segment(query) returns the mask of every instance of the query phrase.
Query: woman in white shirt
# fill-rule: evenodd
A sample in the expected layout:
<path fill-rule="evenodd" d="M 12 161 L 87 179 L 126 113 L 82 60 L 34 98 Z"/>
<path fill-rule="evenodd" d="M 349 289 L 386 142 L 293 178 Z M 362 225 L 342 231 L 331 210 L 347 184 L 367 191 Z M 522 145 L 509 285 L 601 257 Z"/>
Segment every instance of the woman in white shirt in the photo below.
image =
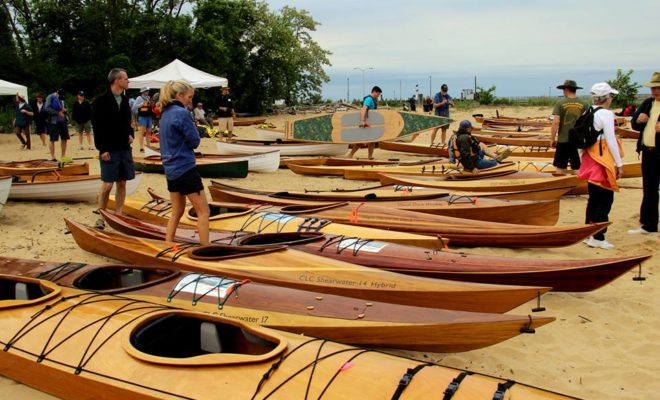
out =
<path fill-rule="evenodd" d="M 620 144 L 615 135 L 614 115 L 610 109 L 614 95 L 618 94 L 618 90 L 612 89 L 608 83 L 595 83 L 591 89 L 593 104 L 592 108 L 599 108 L 594 114 L 593 126 L 596 131 L 601 132 L 595 144 L 582 152 L 582 164 L 578 173 L 579 177 L 588 181 L 589 197 L 586 212 L 586 223 L 608 222 L 615 191 L 620 191 L 616 180 L 623 176 L 622 150 Z M 615 246 L 605 239 L 606 228 L 583 242 L 591 247 L 606 249 L 611 249 Z"/>

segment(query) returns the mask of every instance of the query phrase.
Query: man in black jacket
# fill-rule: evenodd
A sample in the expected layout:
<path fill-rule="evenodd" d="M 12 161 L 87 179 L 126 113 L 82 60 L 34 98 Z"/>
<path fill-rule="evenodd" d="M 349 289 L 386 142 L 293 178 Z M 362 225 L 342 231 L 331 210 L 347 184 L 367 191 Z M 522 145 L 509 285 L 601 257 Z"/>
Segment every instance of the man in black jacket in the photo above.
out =
<path fill-rule="evenodd" d="M 110 71 L 108 75 L 109 90 L 94 101 L 92 108 L 92 121 L 94 128 L 94 141 L 99 153 L 102 184 L 99 194 L 98 204 L 100 209 L 107 208 L 108 199 L 114 183 L 117 183 L 115 199 L 115 211 L 121 214 L 126 195 L 126 181 L 134 179 L 135 175 L 131 147 L 134 137 L 134 133 L 131 123 L 131 109 L 124 91 L 128 88 L 129 81 L 126 71 L 116 67 Z M 103 220 L 98 220 L 97 227 L 103 227 Z"/>
<path fill-rule="evenodd" d="M 643 198 L 640 210 L 640 228 L 628 230 L 628 234 L 649 234 L 658 232 L 659 211 L 658 211 L 660 180 L 660 134 L 660 72 L 655 72 L 651 80 L 643 85 L 651 88 L 652 97 L 645 100 L 636 111 L 631 121 L 632 128 L 640 132 L 639 138 L 637 142 L 637 153 L 641 152 L 642 160 Z"/>
<path fill-rule="evenodd" d="M 79 136 L 79 150 L 83 150 L 83 136 L 87 136 L 88 145 L 89 150 L 93 150 L 91 139 L 92 126 L 91 123 L 91 104 L 86 100 L 84 91 L 78 91 L 77 96 L 77 100 L 74 102 L 73 107 L 72 118 L 75 129 Z"/>

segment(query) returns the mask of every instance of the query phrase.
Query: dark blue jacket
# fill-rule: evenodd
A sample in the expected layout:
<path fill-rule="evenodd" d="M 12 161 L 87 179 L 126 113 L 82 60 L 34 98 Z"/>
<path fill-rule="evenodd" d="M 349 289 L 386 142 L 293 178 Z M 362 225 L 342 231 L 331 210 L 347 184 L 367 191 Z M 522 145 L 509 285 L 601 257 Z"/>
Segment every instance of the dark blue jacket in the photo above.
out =
<path fill-rule="evenodd" d="M 109 89 L 107 92 L 95 99 L 92 105 L 92 121 L 95 145 L 100 153 L 126 150 L 130 149 L 129 136 L 134 137 L 134 133 L 131 123 L 132 116 L 126 95 L 121 96 L 120 106 L 118 106 L 114 96 Z"/>
<path fill-rule="evenodd" d="M 160 121 L 160 147 L 162 160 L 165 173 L 167 179 L 173 180 L 178 178 L 188 171 L 194 168 L 196 164 L 194 149 L 198 147 L 201 140 L 190 113 L 180 102 L 175 101 L 163 110 Z"/>

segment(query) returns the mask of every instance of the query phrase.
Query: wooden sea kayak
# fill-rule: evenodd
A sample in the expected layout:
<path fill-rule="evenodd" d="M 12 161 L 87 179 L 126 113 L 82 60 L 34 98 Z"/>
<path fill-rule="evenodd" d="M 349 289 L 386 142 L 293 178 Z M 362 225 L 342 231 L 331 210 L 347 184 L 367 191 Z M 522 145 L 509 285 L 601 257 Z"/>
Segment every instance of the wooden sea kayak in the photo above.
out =
<path fill-rule="evenodd" d="M 306 253 L 280 246 L 270 246 L 266 248 L 220 245 L 203 246 L 172 244 L 159 240 L 131 237 L 116 233 L 99 231 L 65 219 L 67 225 L 78 245 L 84 250 L 132 264 L 145 265 L 167 265 L 186 270 L 226 276 L 233 279 L 249 279 L 256 282 L 376 301 L 415 306 L 483 312 L 505 312 L 524 303 L 551 289 L 549 288 L 520 286 L 486 285 L 438 280 L 408 276 L 361 266 Z"/>
<path fill-rule="evenodd" d="M 226 185 L 213 180 L 208 188 L 214 201 L 240 203 L 257 203 L 284 206 L 288 205 L 321 206 L 330 202 L 362 202 L 392 209 L 397 209 L 469 219 L 531 225 L 555 225 L 559 215 L 559 199 L 543 201 L 515 200 L 503 200 L 479 196 L 463 195 L 448 195 L 446 191 L 432 189 L 419 191 L 414 189 L 406 190 L 398 190 L 393 188 L 339 192 L 274 192 L 249 190 Z"/>
<path fill-rule="evenodd" d="M 454 398 L 487 399 L 512 397 L 533 400 L 570 398 L 501 378 L 483 376 L 407 358 L 251 325 L 214 314 L 183 310 L 151 302 L 57 286 L 51 282 L 24 277 L 2 276 L 0 282 L 7 292 L 0 301 L 0 341 L 4 351 L 0 352 L 0 374 L 59 397 L 69 399 L 216 399 L 220 396 L 235 399 L 269 399 L 274 400 L 298 398 L 361 399 L 388 399 L 400 395 L 404 398 L 432 398 L 439 393 L 455 393 Z"/>
<path fill-rule="evenodd" d="M 229 318 L 307 336 L 315 336 L 348 344 L 436 352 L 463 351 L 484 347 L 535 329 L 555 319 L 550 317 L 533 317 L 501 314 L 479 313 L 407 306 L 351 298 L 232 279 L 221 276 L 188 272 L 168 267 L 150 267 L 131 265 L 111 265 L 95 266 L 72 262 L 59 263 L 7 258 L 0 258 L 0 267 L 4 274 L 28 276 L 48 280 L 63 286 L 104 293 L 118 294 L 155 303 L 210 313 L 218 313 Z"/>
<path fill-rule="evenodd" d="M 248 173 L 248 160 L 227 160 L 217 159 L 213 157 L 209 157 L 201 155 L 196 158 L 196 167 L 202 177 L 211 178 L 217 178 L 221 177 L 232 178 L 245 178 Z M 157 173 L 164 174 L 164 168 L 160 156 L 152 156 L 148 157 L 134 157 L 135 170 L 150 173 Z"/>
<path fill-rule="evenodd" d="M 280 155 L 278 150 L 271 150 L 273 151 L 262 152 L 251 154 L 232 155 L 228 154 L 217 154 L 196 152 L 195 155 L 198 160 L 202 159 L 212 161 L 248 161 L 248 171 L 253 172 L 274 172 L 279 168 L 280 160 Z M 145 158 L 153 160 L 154 156 L 159 158 L 160 154 L 159 150 L 149 146 L 145 148 Z M 159 170 L 154 172 L 162 173 Z"/>
<path fill-rule="evenodd" d="M 448 149 L 446 145 L 423 145 L 406 143 L 387 141 L 379 142 L 379 148 L 382 150 L 402 152 L 437 156 L 442 157 L 448 157 Z"/>
<path fill-rule="evenodd" d="M 471 254 L 462 252 L 442 251 L 433 252 L 417 247 L 313 233 L 265 234 L 245 234 L 213 230 L 211 234 L 213 242 L 255 246 L 267 246 L 286 245 L 298 250 L 360 265 L 413 275 L 470 282 L 548 286 L 555 291 L 581 292 L 594 290 L 610 282 L 650 258 L 649 254 L 601 259 L 559 260 L 532 258 L 518 258 Z M 145 222 L 101 210 L 102 216 L 114 229 L 132 236 L 161 239 L 165 237 L 166 225 Z M 199 239 L 193 228 L 179 227 L 176 233 L 176 240 L 185 243 L 198 243 Z"/>
<path fill-rule="evenodd" d="M 471 134 L 481 142 L 488 144 L 494 144 L 516 146 L 550 146 L 550 138 L 546 135 L 532 135 L 528 137 L 521 137 L 520 135 L 496 134 L 476 134 Z"/>
<path fill-rule="evenodd" d="M 367 180 L 378 181 L 380 173 L 387 173 L 402 174 L 412 176 L 445 176 L 462 175 L 466 174 L 473 175 L 470 173 L 466 173 L 460 165 L 447 161 L 443 163 L 425 163 L 412 166 L 395 166 L 353 167 L 344 167 L 344 171 L 343 175 L 344 179 L 357 180 Z M 516 171 L 516 164 L 506 162 L 479 171 L 480 176 L 485 176 L 493 174 L 501 174 L 511 171 Z"/>
<path fill-rule="evenodd" d="M 364 227 L 440 237 L 447 239 L 454 245 L 462 246 L 511 247 L 554 247 L 572 245 L 608 227 L 609 223 L 561 226 L 539 226 L 512 224 L 448 217 L 387 208 L 380 206 L 362 203 L 341 202 L 339 203 L 307 206 L 303 205 L 277 206 L 263 204 L 259 206 L 236 203 L 211 203 L 211 216 L 218 209 L 238 209 L 242 207 L 256 214 L 267 215 L 293 215 L 310 220 L 327 220 L 363 228 Z M 187 217 L 194 219 L 190 208 Z"/>
<path fill-rule="evenodd" d="M 266 210 L 261 210 L 257 205 L 250 207 L 239 205 L 228 207 L 211 205 L 210 227 L 216 229 L 262 233 L 292 232 L 301 231 L 321 232 L 339 235 L 359 236 L 369 239 L 414 245 L 432 249 L 439 249 L 445 247 L 445 242 L 440 238 L 423 235 L 358 226 L 344 224 L 319 218 L 310 218 L 278 213 Z M 128 215 L 147 221 L 161 221 L 163 217 L 169 218 L 171 207 L 169 200 L 157 196 L 147 200 L 127 198 L 123 211 Z M 196 225 L 197 221 L 193 211 L 188 210 L 181 219 L 181 224 Z M 114 206 L 114 198 L 110 197 L 110 207 Z"/>
<path fill-rule="evenodd" d="M 531 178 L 516 178 L 521 173 L 517 173 L 501 177 L 485 177 L 481 179 L 477 176 L 471 177 L 474 179 L 458 179 L 454 176 L 448 177 L 411 176 L 395 174 L 380 174 L 379 177 L 382 185 L 394 184 L 431 187 L 454 191 L 478 192 L 509 191 L 521 191 L 535 189 L 544 189 L 555 188 L 576 187 L 579 183 L 579 179 L 575 176 L 571 175 L 563 176 L 546 176 Z"/>
<path fill-rule="evenodd" d="M 77 201 L 88 202 L 95 201 L 102 184 L 100 175 L 82 175 L 78 176 L 58 175 L 54 175 L 50 171 L 46 171 L 46 173 L 29 176 L 17 176 L 18 181 L 13 183 L 10 192 L 9 199 L 14 200 L 49 201 L 56 201 L 73 202 Z M 126 188 L 128 194 L 132 194 L 137 188 L 141 179 L 142 174 L 138 172 L 135 175 L 135 179 L 127 181 Z M 113 194 L 115 189 L 113 186 Z"/>
<path fill-rule="evenodd" d="M 29 175 L 53 170 L 62 175 L 89 175 L 89 162 L 75 163 L 61 163 L 56 161 L 38 160 L 28 160 L 26 161 L 20 161 L 0 162 L 0 175 Z"/>
<path fill-rule="evenodd" d="M 217 141 L 217 149 L 220 154 L 251 154 L 279 150 L 281 156 L 308 156 L 313 155 L 334 156 L 345 155 L 348 151 L 348 145 L 344 144 L 328 143 L 307 143 L 291 142 L 285 143 L 257 141 L 239 141 L 231 142 Z"/>

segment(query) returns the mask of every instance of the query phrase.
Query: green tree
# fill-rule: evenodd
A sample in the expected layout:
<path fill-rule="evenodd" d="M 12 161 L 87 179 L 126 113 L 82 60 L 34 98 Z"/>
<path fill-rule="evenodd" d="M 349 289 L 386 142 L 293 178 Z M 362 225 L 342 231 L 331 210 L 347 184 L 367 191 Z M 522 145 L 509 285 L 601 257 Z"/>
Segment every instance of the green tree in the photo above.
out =
<path fill-rule="evenodd" d="M 496 97 L 495 94 L 496 86 L 491 86 L 490 88 L 486 89 L 482 87 L 477 87 L 477 94 L 479 103 L 483 105 L 487 105 L 491 104 L 495 101 Z"/>
<path fill-rule="evenodd" d="M 642 86 L 637 83 L 632 81 L 631 77 L 634 72 L 631 68 L 628 72 L 623 72 L 622 68 L 617 70 L 616 78 L 612 80 L 608 80 L 607 83 L 613 88 L 619 91 L 619 94 L 614 97 L 613 104 L 614 107 L 625 107 L 631 104 L 635 104 L 637 93 L 638 95 L 638 89 Z"/>

